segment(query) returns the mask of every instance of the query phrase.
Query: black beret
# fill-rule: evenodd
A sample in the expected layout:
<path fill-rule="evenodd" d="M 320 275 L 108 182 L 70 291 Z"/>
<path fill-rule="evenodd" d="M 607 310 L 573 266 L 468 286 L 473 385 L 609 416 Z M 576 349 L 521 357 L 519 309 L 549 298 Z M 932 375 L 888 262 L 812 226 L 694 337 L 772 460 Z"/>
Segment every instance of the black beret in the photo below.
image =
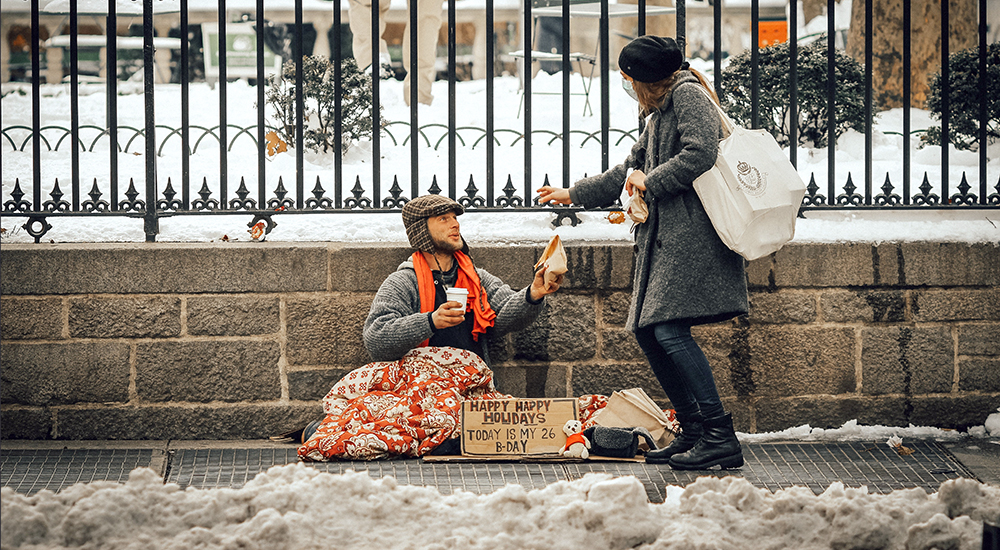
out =
<path fill-rule="evenodd" d="M 634 39 L 623 48 L 620 54 L 618 62 L 620 70 L 636 81 L 647 83 L 658 82 L 668 77 L 682 66 L 683 56 L 676 42 L 671 37 L 664 37 L 645 35 Z"/>

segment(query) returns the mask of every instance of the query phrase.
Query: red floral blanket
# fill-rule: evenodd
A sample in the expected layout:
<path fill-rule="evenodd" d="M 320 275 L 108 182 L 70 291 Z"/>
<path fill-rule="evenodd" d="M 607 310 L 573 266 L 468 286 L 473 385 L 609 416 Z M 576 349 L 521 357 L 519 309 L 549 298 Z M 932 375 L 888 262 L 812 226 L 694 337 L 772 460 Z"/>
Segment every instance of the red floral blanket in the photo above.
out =
<path fill-rule="evenodd" d="M 495 390 L 492 372 L 478 355 L 464 350 L 447 347 L 423 347 L 412 350 L 399 361 L 370 363 L 351 372 L 337 383 L 323 400 L 325 417 L 315 434 L 298 449 L 300 459 L 308 461 L 325 461 L 335 459 L 371 460 L 396 456 L 418 457 L 428 453 L 454 434 L 460 422 L 461 402 L 470 399 L 504 399 L 513 397 Z M 592 415 L 607 404 L 606 396 L 580 396 L 580 419 L 587 425 Z"/>

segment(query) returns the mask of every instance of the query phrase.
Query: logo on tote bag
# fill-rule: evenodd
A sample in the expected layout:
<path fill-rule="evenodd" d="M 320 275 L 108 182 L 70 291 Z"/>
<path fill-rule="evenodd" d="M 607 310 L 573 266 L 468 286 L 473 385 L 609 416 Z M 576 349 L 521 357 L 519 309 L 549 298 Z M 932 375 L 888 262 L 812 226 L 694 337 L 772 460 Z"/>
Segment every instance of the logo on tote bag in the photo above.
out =
<path fill-rule="evenodd" d="M 767 183 L 766 174 L 761 174 L 758 169 L 743 161 L 737 162 L 737 179 L 744 192 L 752 196 L 761 196 L 766 190 Z"/>

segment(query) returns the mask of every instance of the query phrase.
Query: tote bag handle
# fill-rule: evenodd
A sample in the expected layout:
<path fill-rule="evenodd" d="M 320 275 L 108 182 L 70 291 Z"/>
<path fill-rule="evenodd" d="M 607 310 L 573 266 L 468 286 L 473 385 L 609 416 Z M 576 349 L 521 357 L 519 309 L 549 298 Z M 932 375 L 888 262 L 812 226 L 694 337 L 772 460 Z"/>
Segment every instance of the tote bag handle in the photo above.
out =
<path fill-rule="evenodd" d="M 719 115 L 722 125 L 723 135 L 721 139 L 725 139 L 731 135 L 734 129 L 738 127 L 738 126 L 721 107 L 720 105 L 716 103 L 707 90 L 703 86 L 699 84 L 699 88 L 706 96 Z"/>

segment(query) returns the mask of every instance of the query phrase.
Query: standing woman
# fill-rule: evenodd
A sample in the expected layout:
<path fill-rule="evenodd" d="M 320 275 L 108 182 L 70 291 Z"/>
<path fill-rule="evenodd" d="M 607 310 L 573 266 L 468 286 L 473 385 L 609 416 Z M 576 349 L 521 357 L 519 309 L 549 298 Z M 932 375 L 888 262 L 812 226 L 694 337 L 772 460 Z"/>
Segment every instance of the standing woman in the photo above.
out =
<path fill-rule="evenodd" d="M 738 468 L 744 463 L 730 415 L 723 408 L 708 360 L 691 335 L 691 326 L 726 320 L 748 312 L 747 286 L 743 258 L 722 244 L 693 188 L 693 180 L 713 166 L 717 156 L 721 127 L 714 93 L 701 75 L 689 68 L 673 38 L 642 36 L 625 45 L 618 60 L 625 88 L 639 103 L 641 116 L 646 118 L 645 127 L 625 162 L 599 175 L 582 179 L 570 189 L 541 187 L 539 201 L 592 208 L 609 207 L 620 195 L 623 184 L 629 194 L 642 191 L 649 210 L 648 219 L 635 227 L 636 266 L 627 327 L 633 331 L 657 378 L 674 407 L 683 432 L 668 447 L 647 453 L 647 463 L 668 463 L 675 469 Z"/>

